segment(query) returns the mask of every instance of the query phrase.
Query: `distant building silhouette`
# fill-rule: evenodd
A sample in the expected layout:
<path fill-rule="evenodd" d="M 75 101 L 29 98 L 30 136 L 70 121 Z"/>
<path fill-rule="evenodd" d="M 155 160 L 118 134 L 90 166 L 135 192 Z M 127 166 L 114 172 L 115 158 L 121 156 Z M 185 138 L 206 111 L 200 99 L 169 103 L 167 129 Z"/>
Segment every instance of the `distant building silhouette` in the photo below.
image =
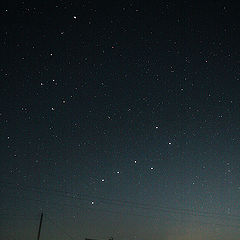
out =
<path fill-rule="evenodd" d="M 85 238 L 85 240 L 100 240 L 98 239 L 97 239 Z M 111 237 L 107 240 L 113 240 L 113 237 Z"/>

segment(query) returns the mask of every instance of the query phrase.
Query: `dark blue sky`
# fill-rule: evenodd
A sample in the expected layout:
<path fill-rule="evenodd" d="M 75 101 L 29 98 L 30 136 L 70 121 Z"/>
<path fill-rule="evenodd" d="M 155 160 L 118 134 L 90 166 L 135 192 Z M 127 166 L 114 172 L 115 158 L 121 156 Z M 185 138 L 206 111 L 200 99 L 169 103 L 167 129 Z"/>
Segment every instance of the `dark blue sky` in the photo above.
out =
<path fill-rule="evenodd" d="M 1 106 L 0 110 L 1 174 L 0 238 L 22 240 L 36 237 L 40 215 L 43 210 L 42 239 L 84 239 L 85 237 L 106 240 L 111 236 L 115 239 L 210 240 L 239 240 L 240 204 L 240 146 L 240 77 L 239 64 L 240 60 L 239 7 L 226 1 L 193 2 L 189 1 L 118 1 L 110 3 L 106 1 L 46 1 L 16 2 L 1 4 L 0 13 L 1 37 L 0 52 Z"/>

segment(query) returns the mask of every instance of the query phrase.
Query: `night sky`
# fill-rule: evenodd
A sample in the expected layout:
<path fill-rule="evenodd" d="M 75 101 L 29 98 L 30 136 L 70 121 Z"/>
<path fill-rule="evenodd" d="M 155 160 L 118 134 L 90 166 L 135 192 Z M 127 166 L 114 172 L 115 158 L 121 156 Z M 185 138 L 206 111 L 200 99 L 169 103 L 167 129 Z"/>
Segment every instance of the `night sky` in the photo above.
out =
<path fill-rule="evenodd" d="M 101 1 L 43 0 L 39 1 L 5 1 L 0 8 L 0 147 L 0 194 L 0 238 L 11 240 L 36 239 L 41 211 L 43 215 L 41 239 L 50 240 L 80 239 L 89 238 L 107 240 L 111 237 L 116 240 L 240 240 L 240 45 L 240 8 L 229 1 Z"/>

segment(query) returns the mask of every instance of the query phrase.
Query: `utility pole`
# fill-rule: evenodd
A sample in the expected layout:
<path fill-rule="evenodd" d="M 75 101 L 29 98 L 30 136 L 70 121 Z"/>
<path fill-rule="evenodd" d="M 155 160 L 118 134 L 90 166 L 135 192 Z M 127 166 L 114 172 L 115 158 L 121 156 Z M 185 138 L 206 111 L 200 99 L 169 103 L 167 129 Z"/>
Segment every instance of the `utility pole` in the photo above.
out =
<path fill-rule="evenodd" d="M 42 212 L 41 215 L 40 220 L 38 233 L 37 240 L 41 239 L 40 238 L 41 228 L 42 224 L 43 214 Z"/>

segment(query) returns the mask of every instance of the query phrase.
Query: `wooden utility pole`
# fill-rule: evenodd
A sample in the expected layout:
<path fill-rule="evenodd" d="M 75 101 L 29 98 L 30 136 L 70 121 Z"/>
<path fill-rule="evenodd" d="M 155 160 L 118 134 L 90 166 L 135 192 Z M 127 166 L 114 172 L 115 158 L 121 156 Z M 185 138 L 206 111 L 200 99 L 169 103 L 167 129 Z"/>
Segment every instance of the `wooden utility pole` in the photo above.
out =
<path fill-rule="evenodd" d="M 37 240 L 41 239 L 40 238 L 41 228 L 42 224 L 43 214 L 42 212 L 41 215 L 40 220 L 38 233 Z"/>

